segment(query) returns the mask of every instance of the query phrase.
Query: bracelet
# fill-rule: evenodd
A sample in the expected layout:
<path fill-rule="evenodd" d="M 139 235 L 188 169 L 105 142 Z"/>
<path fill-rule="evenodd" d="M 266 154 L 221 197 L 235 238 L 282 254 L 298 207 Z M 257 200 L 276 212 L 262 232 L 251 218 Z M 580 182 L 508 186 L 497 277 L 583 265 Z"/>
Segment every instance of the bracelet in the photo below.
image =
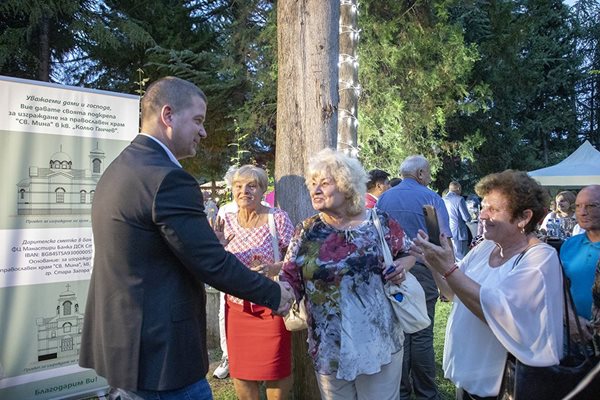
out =
<path fill-rule="evenodd" d="M 443 274 L 443 278 L 446 279 L 453 273 L 458 269 L 459 269 L 459 267 L 455 262 L 453 266 L 453 267 L 447 271 Z"/>

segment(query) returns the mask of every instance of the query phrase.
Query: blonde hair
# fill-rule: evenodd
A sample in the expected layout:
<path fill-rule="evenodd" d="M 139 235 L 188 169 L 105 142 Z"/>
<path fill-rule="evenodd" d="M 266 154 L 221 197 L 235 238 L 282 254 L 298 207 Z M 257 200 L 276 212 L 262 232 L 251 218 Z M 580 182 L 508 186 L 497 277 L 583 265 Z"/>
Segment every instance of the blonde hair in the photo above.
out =
<path fill-rule="evenodd" d="M 365 204 L 366 185 L 369 179 L 368 176 L 360 162 L 356 159 L 348 156 L 343 153 L 329 148 L 325 148 L 313 156 L 309 161 L 305 179 L 306 185 L 310 186 L 311 179 L 329 176 L 334 180 L 340 191 L 345 194 L 348 201 L 347 212 L 354 216 L 364 210 Z"/>
<path fill-rule="evenodd" d="M 556 206 L 558 206 L 559 198 L 560 197 L 562 197 L 569 202 L 569 210 L 573 212 L 575 211 L 576 195 L 571 191 L 561 191 L 555 196 L 555 200 Z"/>
<path fill-rule="evenodd" d="M 268 177 L 266 171 L 260 168 L 253 165 L 247 164 L 249 165 L 244 165 L 236 170 L 233 175 L 231 180 L 232 184 L 240 180 L 249 180 L 257 183 L 263 193 L 266 192 L 268 185 Z"/>

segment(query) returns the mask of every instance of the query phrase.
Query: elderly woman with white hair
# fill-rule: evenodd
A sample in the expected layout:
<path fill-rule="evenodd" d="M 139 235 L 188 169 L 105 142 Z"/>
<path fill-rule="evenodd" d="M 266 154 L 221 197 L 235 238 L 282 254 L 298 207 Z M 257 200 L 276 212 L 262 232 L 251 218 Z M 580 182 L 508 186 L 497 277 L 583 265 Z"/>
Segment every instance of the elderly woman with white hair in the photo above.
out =
<path fill-rule="evenodd" d="M 359 161 L 330 149 L 323 149 L 310 161 L 305 179 L 313 206 L 318 213 L 299 224 L 289 245 L 280 280 L 289 282 L 295 290 L 297 299 L 305 301 L 308 314 L 308 334 L 309 354 L 313 362 L 322 399 L 399 399 L 399 388 L 402 365 L 404 335 L 401 327 L 395 321 L 389 301 L 384 292 L 384 281 L 400 283 L 405 279 L 405 272 L 415 263 L 415 258 L 407 254 L 411 243 L 398 223 L 386 214 L 365 209 L 365 198 L 367 175 Z M 394 267 L 390 271 L 385 268 L 377 229 L 373 223 L 373 217 L 380 218 L 385 238 L 395 258 Z"/>

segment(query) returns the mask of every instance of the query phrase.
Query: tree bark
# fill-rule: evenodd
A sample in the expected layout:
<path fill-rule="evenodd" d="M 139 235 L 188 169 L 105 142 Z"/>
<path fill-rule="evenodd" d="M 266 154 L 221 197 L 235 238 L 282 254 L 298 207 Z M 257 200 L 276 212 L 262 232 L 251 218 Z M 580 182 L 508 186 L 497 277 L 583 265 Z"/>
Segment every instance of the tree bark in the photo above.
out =
<path fill-rule="evenodd" d="M 38 76 L 38 80 L 49 82 L 50 68 L 50 59 L 49 18 L 46 16 L 42 16 L 40 20 L 39 29 L 39 53 Z"/>
<path fill-rule="evenodd" d="M 337 138 L 337 111 L 338 97 L 337 88 L 339 43 L 338 32 L 339 10 L 339 0 L 281 0 L 277 6 L 278 46 L 278 83 L 276 153 L 275 171 L 277 203 L 287 210 L 293 222 L 297 223 L 314 213 L 304 182 L 304 170 L 309 157 L 325 147 L 336 148 Z"/>
<path fill-rule="evenodd" d="M 286 210 L 295 224 L 315 213 L 305 186 L 304 174 L 308 159 L 317 152 L 326 147 L 336 148 L 337 138 L 337 114 L 338 94 L 337 90 L 339 43 L 339 0 L 280 0 L 277 4 L 278 50 L 277 128 L 276 141 L 275 182 L 276 203 Z M 320 398 L 312 364 L 307 354 L 306 331 L 293 334 L 292 347 L 294 362 L 294 400 Z"/>

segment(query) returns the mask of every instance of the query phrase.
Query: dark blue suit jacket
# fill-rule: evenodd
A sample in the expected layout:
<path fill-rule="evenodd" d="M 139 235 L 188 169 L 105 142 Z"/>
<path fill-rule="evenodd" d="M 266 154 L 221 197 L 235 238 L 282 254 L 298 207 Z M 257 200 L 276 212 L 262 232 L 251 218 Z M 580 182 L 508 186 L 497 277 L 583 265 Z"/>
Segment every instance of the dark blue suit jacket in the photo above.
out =
<path fill-rule="evenodd" d="M 139 135 L 107 168 L 97 186 L 92 209 L 92 224 L 95 248 L 95 256 L 86 309 L 80 354 L 81 367 L 92 368 L 112 386 L 130 390 L 171 390 L 191 384 L 206 376 L 208 368 L 204 282 L 220 290 L 277 310 L 280 300 L 280 291 L 276 283 L 248 269 L 222 247 L 208 223 L 203 208 L 203 198 L 195 178 L 173 163 L 160 145 L 146 136 Z"/>

